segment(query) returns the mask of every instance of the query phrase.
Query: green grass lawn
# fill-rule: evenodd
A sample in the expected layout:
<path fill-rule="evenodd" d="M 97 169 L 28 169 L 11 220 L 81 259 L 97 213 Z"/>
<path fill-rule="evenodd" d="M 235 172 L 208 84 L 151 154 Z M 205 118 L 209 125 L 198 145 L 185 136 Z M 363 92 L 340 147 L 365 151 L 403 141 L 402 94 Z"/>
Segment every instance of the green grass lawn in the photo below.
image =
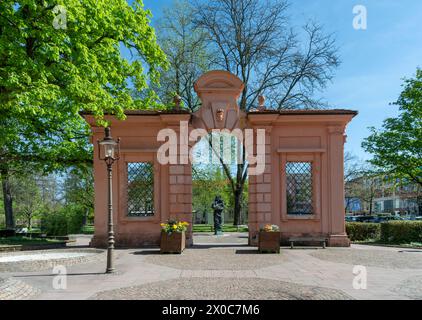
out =
<path fill-rule="evenodd" d="M 241 226 L 237 228 L 231 225 L 224 225 L 223 228 L 223 232 L 248 232 L 248 227 L 246 226 Z M 213 232 L 213 226 L 211 225 L 194 225 L 193 228 L 193 232 Z M 94 234 L 94 226 L 90 225 L 82 227 L 82 234 Z"/>
<path fill-rule="evenodd" d="M 82 234 L 94 234 L 94 230 L 95 230 L 93 225 L 85 225 L 87 226 L 83 226 L 81 233 L 82 231 Z"/>
<path fill-rule="evenodd" d="M 0 246 L 19 245 L 36 245 L 51 244 L 63 242 L 64 241 L 49 239 L 42 239 L 25 237 L 21 237 L 15 236 L 17 237 L 0 238 Z"/>
<path fill-rule="evenodd" d="M 223 225 L 223 232 L 248 232 L 248 227 L 246 226 L 239 226 L 239 228 L 236 227 L 232 225 Z M 193 232 L 213 232 L 213 226 L 211 225 L 193 225 Z"/>

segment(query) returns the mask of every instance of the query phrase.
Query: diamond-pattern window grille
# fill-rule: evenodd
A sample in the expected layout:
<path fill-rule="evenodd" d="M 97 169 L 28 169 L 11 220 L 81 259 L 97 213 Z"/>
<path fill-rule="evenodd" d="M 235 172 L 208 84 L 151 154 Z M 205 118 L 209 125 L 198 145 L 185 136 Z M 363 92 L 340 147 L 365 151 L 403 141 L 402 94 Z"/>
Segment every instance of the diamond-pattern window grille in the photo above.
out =
<path fill-rule="evenodd" d="M 135 163 L 127 163 L 127 204 L 127 215 L 130 217 L 146 217 L 154 215 L 154 174 L 153 163 L 147 162 L 139 162 Z"/>
<path fill-rule="evenodd" d="M 302 215 L 313 214 L 313 198 L 312 175 L 312 162 L 289 162 L 286 164 L 287 204 L 287 213 L 290 215 Z"/>

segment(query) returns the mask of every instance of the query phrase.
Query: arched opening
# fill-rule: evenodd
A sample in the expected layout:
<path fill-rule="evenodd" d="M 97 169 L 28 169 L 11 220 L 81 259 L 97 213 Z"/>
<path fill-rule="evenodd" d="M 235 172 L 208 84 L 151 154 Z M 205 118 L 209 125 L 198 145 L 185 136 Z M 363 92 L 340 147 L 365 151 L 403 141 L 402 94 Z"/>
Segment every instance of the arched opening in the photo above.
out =
<path fill-rule="evenodd" d="M 192 149 L 192 188 L 193 228 L 193 244 L 198 245 L 248 245 L 248 180 L 246 177 L 240 199 L 236 199 L 232 184 L 236 182 L 237 166 L 241 165 L 247 170 L 248 164 L 241 139 L 227 130 L 213 130 L 197 142 Z M 218 210 L 215 206 L 217 196 L 221 198 L 223 205 L 220 222 Z M 235 209 L 235 201 L 240 201 L 240 211 Z M 217 227 L 221 221 L 221 228 Z M 237 218 L 235 217 L 237 210 Z"/>

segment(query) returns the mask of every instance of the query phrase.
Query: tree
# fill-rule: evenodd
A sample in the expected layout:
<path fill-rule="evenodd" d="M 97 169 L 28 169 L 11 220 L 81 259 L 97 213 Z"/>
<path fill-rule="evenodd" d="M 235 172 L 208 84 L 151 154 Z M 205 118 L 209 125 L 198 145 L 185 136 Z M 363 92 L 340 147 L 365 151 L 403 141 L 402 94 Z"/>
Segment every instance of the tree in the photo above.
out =
<path fill-rule="evenodd" d="M 416 77 L 412 79 L 405 80 L 404 89 L 395 105 L 398 105 L 400 113 L 397 118 L 389 118 L 384 120 L 382 129 L 378 131 L 374 128 L 371 129 L 372 134 L 364 141 L 362 145 L 365 150 L 373 154 L 373 158 L 371 163 L 381 168 L 388 174 L 400 178 L 405 178 L 422 187 L 422 70 L 417 68 Z"/>
<path fill-rule="evenodd" d="M 200 102 L 193 89 L 195 81 L 204 73 L 210 70 L 213 64 L 214 54 L 209 48 L 207 42 L 207 33 L 201 28 L 197 28 L 194 24 L 192 18 L 194 10 L 191 4 L 185 0 L 175 0 L 171 8 L 164 9 L 163 17 L 157 25 L 158 40 L 168 59 L 169 65 L 168 71 L 163 74 L 160 82 L 161 86 L 156 90 L 164 104 L 171 105 L 176 94 L 180 95 L 185 106 L 193 112 L 198 108 Z"/>
<path fill-rule="evenodd" d="M 364 205 L 366 204 L 368 208 L 368 214 L 371 215 L 373 211 L 373 201 L 380 189 L 380 172 L 375 172 L 371 167 L 365 166 L 367 167 L 363 167 L 355 177 L 347 182 L 346 192 L 348 192 L 348 196 L 360 200 L 364 210 Z"/>
<path fill-rule="evenodd" d="M 193 182 L 193 199 L 192 197 L 194 211 L 200 214 L 205 214 L 212 211 L 211 206 L 216 196 L 221 195 L 226 206 L 229 201 L 230 194 L 227 190 L 228 181 L 219 167 L 214 165 L 208 165 L 206 166 L 200 164 L 192 166 Z"/>
<path fill-rule="evenodd" d="M 80 207 L 85 213 L 84 224 L 86 224 L 89 217 L 93 214 L 94 206 L 94 183 L 93 172 L 91 167 L 87 167 L 85 168 L 74 168 L 70 169 L 66 176 L 63 187 L 64 197 L 64 202 L 66 206 L 76 205 Z"/>
<path fill-rule="evenodd" d="M 150 26 L 150 11 L 144 11 L 141 0 L 134 0 L 131 6 L 124 0 L 107 1 L 87 0 L 83 1 L 75 0 L 58 1 L 36 0 L 1 0 L 0 5 L 0 166 L 7 228 L 14 228 L 12 197 L 9 177 L 25 168 L 44 171 L 78 165 L 89 165 L 92 161 L 88 127 L 78 113 L 82 111 L 92 113 L 101 125 L 106 125 L 103 117 L 105 113 L 114 114 L 120 119 L 124 119 L 124 109 L 140 109 L 156 105 L 157 95 L 149 88 L 149 84 L 159 82 L 159 70 L 166 66 L 165 55 L 156 42 L 155 30 Z M 123 47 L 138 59 L 130 61 L 120 53 Z M 133 90 L 143 93 L 137 96 L 132 95 Z"/>
<path fill-rule="evenodd" d="M 360 177 L 362 173 L 363 167 L 361 163 L 356 156 L 349 152 L 346 152 L 344 156 L 344 171 L 345 193 L 345 212 L 347 213 L 353 203 L 358 197 L 358 190 L 356 182 L 356 179 Z"/>
<path fill-rule="evenodd" d="M 25 221 L 28 231 L 31 231 L 33 219 L 39 214 L 40 214 L 44 204 L 42 200 L 40 187 L 37 183 L 37 175 L 33 174 L 24 176 L 20 176 L 18 181 L 15 185 L 14 190 L 13 190 L 16 195 L 16 205 L 15 210 L 18 217 L 22 217 Z"/>
<path fill-rule="evenodd" d="M 321 26 L 315 23 L 309 23 L 304 27 L 305 41 L 290 27 L 287 15 L 288 2 L 277 0 L 216 0 L 211 2 L 203 0 L 191 0 L 195 9 L 194 20 L 195 26 L 206 31 L 212 49 L 216 51 L 217 66 L 236 75 L 244 82 L 245 86 L 240 98 L 239 105 L 241 110 L 248 111 L 255 107 L 259 95 L 265 94 L 272 108 L 279 109 L 308 108 L 320 107 L 322 102 L 313 98 L 315 91 L 324 87 L 327 82 L 332 79 L 334 69 L 339 65 L 339 60 L 336 54 L 337 50 L 334 39 L 331 35 L 325 35 Z M 243 191 L 247 177 L 247 165 L 246 161 L 238 165 L 236 174 L 232 175 L 228 167 L 221 161 L 225 172 L 229 179 L 233 194 L 235 209 L 235 226 L 239 221 Z"/>

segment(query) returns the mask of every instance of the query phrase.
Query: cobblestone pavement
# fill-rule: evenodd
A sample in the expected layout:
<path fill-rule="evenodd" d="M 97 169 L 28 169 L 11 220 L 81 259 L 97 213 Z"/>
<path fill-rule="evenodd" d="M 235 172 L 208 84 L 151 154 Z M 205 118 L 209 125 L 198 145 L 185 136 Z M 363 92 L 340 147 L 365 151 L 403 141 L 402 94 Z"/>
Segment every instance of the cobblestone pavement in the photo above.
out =
<path fill-rule="evenodd" d="M 310 286 L 299 285 L 281 281 L 252 278 L 191 278 L 187 279 L 178 279 L 174 281 L 161 281 L 141 286 L 137 286 L 98 293 L 91 299 L 139 300 L 159 300 L 163 299 L 180 300 L 188 300 L 192 299 L 199 300 L 292 300 L 349 300 L 354 298 L 343 293 L 339 290 Z"/>
<path fill-rule="evenodd" d="M 20 300 L 29 299 L 34 296 L 38 295 L 41 291 L 29 285 L 24 282 L 14 279 L 6 279 L 0 278 L 0 300 Z"/>
<path fill-rule="evenodd" d="M 258 254 L 256 250 L 245 247 L 239 248 L 187 249 L 183 255 L 167 255 L 147 254 L 145 257 L 145 262 L 184 270 L 253 270 L 270 266 L 283 264 L 287 259 L 286 255 L 280 254 Z"/>
<path fill-rule="evenodd" d="M 312 253 L 312 256 L 324 260 L 335 262 L 357 265 L 373 266 L 377 267 L 399 269 L 407 268 L 410 269 L 422 269 L 422 250 L 403 249 L 395 250 L 348 250 L 348 248 L 333 248 L 329 250 L 319 250 Z"/>
<path fill-rule="evenodd" d="M 422 275 L 419 276 L 411 277 L 403 281 L 392 290 L 407 297 L 411 299 L 420 300 L 422 300 Z"/>
<path fill-rule="evenodd" d="M 230 244 L 235 245 L 241 245 L 248 246 L 248 233 L 225 233 L 222 235 L 214 235 L 214 233 L 210 233 L 194 233 L 194 245 L 200 246 L 215 245 L 226 245 Z"/>
<path fill-rule="evenodd" d="M 413 250 L 356 245 L 350 248 L 304 249 L 293 249 L 283 248 L 280 254 L 256 254 L 256 248 L 239 245 L 235 247 L 230 244 L 233 239 L 225 238 L 224 243 L 216 246 L 207 246 L 210 242 L 205 242 L 188 249 L 181 255 L 160 255 L 157 249 L 116 250 L 115 259 L 116 275 L 105 275 L 105 260 L 101 259 L 67 265 L 67 288 L 63 290 L 54 290 L 52 284 L 55 275 L 51 269 L 35 269 L 29 272 L 9 269 L 0 273 L 0 278 L 6 279 L 0 287 L 0 297 L 5 298 L 5 281 L 9 281 L 7 286 L 16 281 L 12 287 L 18 288 L 14 292 L 22 292 L 20 296 L 6 296 L 7 299 L 23 298 L 42 299 L 117 299 L 121 298 L 142 299 L 163 299 L 167 298 L 190 299 L 196 298 L 211 299 L 222 292 L 217 298 L 232 299 L 350 299 L 422 299 L 422 250 Z M 367 290 L 357 290 L 353 288 L 354 275 L 353 270 L 356 263 L 367 267 Z M 23 284 L 34 290 L 39 290 L 39 295 L 29 295 L 27 289 L 19 289 Z M 81 250 L 76 247 L 69 250 Z"/>

